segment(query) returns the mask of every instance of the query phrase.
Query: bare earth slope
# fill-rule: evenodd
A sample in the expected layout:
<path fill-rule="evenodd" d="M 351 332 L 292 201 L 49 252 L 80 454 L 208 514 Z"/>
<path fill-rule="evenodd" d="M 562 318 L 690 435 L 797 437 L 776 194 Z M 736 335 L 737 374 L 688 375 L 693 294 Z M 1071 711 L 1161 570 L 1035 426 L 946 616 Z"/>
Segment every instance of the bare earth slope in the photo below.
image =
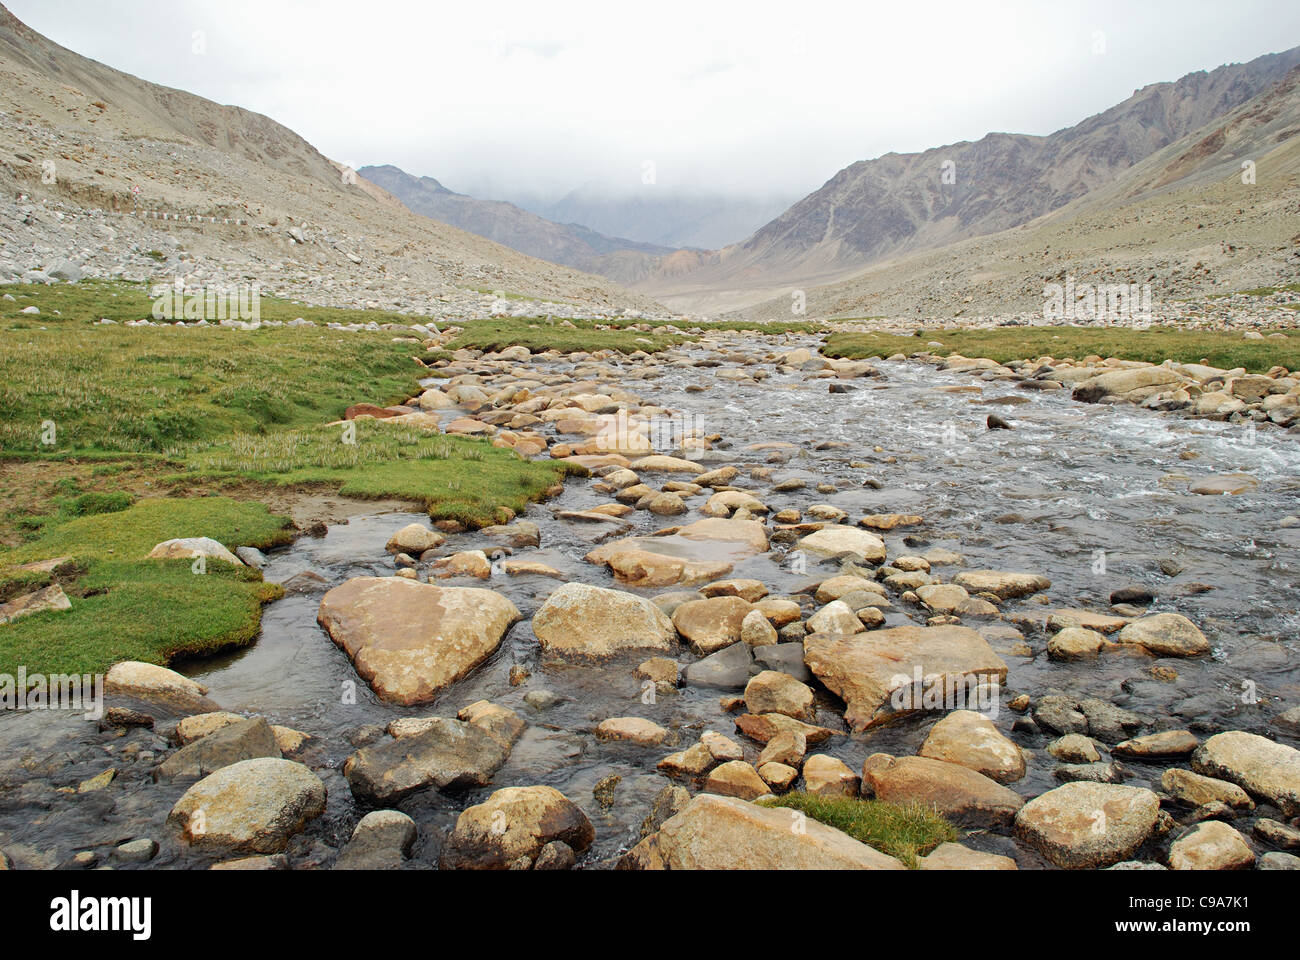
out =
<path fill-rule="evenodd" d="M 657 311 L 656 303 L 603 279 L 526 256 L 475 235 L 412 214 L 390 195 L 330 161 L 301 137 L 267 117 L 138 79 L 64 49 L 26 27 L 0 5 L 0 189 L 7 198 L 0 216 L 0 272 L 17 274 L 67 259 L 92 275 L 155 276 L 162 273 L 257 280 L 282 292 L 311 292 L 317 302 L 355 302 L 438 313 L 479 305 L 495 291 L 600 310 L 627 308 Z M 160 211 L 168 220 L 141 218 L 139 211 Z M 145 255 L 152 250 L 168 257 L 161 265 Z"/>
<path fill-rule="evenodd" d="M 701 259 L 690 271 L 654 275 L 638 286 L 669 303 L 701 309 L 736 308 L 784 290 L 827 283 L 850 276 L 868 265 L 1017 226 L 1061 208 L 1115 181 L 1142 161 L 1273 87 L 1300 61 L 1300 48 L 1189 75 L 1175 82 L 1150 85 L 1109 110 L 1046 137 L 993 133 L 974 143 L 957 143 L 916 154 L 892 154 L 853 164 L 742 243 Z"/>

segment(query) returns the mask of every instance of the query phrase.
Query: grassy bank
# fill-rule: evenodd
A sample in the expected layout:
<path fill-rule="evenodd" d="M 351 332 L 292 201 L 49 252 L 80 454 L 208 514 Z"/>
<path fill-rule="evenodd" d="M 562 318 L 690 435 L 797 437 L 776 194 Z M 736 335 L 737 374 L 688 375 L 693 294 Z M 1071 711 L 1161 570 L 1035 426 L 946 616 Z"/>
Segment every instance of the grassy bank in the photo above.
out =
<path fill-rule="evenodd" d="M 861 842 L 897 858 L 913 870 L 917 867 L 917 859 L 927 854 L 944 842 L 957 841 L 957 830 L 942 817 L 917 805 L 900 805 L 877 800 L 863 800 L 845 797 L 826 797 L 799 791 L 794 791 L 786 794 L 756 801 L 764 805 L 800 811 L 810 818 L 843 831 Z"/>
<path fill-rule="evenodd" d="M 279 587 L 264 582 L 256 571 L 216 561 L 208 562 L 204 573 L 195 573 L 190 560 L 147 560 L 147 553 L 159 542 L 180 537 L 209 536 L 230 547 L 242 545 L 269 547 L 287 542 L 291 532 L 284 518 L 274 516 L 259 504 L 219 498 L 147 500 L 119 509 L 51 524 L 36 540 L 0 555 L 0 596 L 42 587 L 58 578 L 73 605 L 69 611 L 39 613 L 0 626 L 0 673 L 14 674 L 21 664 L 30 673 L 99 673 L 118 660 L 141 660 L 163 664 L 179 654 L 199 655 L 250 642 L 257 635 L 262 604 L 282 594 Z M 13 570 L 20 563 L 68 557 L 70 570 L 36 575 Z"/>
<path fill-rule="evenodd" d="M 248 642 L 258 634 L 261 605 L 280 591 L 251 569 L 212 562 L 197 576 L 188 562 L 145 559 L 155 544 L 172 538 L 212 537 L 229 548 L 286 543 L 293 530 L 257 500 L 286 489 L 325 490 L 356 498 L 391 498 L 423 505 L 431 516 L 476 524 L 499 522 L 538 498 L 569 471 L 562 463 L 526 460 L 489 442 L 371 421 L 355 422 L 353 434 L 331 425 L 353 403 L 393 404 L 417 394 L 427 370 L 412 360 L 424 347 L 389 332 L 342 332 L 310 327 L 243 330 L 203 327 L 98 325 L 100 316 L 123 321 L 147 315 L 152 304 L 143 291 L 123 284 L 87 283 L 46 287 L 6 287 L 16 299 L 0 302 L 0 543 L 0 602 L 59 581 L 72 602 L 71 610 L 31 615 L 0 626 L 0 672 L 100 672 L 121 658 L 161 662 Z M 300 305 L 263 300 L 263 318 L 412 323 L 413 317 L 305 309 Z M 56 574 L 18 570 L 20 564 L 69 557 Z M 27 305 L 38 305 L 41 315 L 21 314 Z"/>
<path fill-rule="evenodd" d="M 828 356 L 858 359 L 925 352 L 943 355 L 954 352 L 969 357 L 989 358 L 998 362 L 1031 359 L 1046 355 L 1059 360 L 1069 358 L 1080 360 L 1088 356 L 1160 363 L 1167 359 L 1187 363 L 1205 363 L 1227 369 L 1238 367 L 1261 373 L 1278 364 L 1292 371 L 1300 367 L 1300 330 L 1289 331 L 1287 340 L 1245 340 L 1240 333 L 1193 331 L 1168 327 L 1153 327 L 1147 330 L 1110 328 L 1004 327 L 988 329 L 929 329 L 912 336 L 869 333 L 831 333 L 823 350 Z M 940 348 L 927 347 L 930 342 L 942 343 Z"/>

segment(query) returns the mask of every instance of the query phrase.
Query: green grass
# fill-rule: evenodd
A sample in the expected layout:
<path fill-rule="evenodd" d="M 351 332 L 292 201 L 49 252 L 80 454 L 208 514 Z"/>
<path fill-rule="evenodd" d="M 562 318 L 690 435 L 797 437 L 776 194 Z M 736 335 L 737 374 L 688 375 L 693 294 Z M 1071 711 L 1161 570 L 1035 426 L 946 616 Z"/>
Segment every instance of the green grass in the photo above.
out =
<path fill-rule="evenodd" d="M 794 791 L 780 796 L 763 798 L 756 802 L 763 805 L 798 810 L 813 819 L 842 831 L 863 843 L 899 859 L 910 869 L 916 869 L 918 858 L 927 854 L 944 842 L 956 841 L 959 836 L 956 829 L 941 816 L 918 805 L 900 805 L 878 800 L 864 800 L 846 797 L 824 797 L 801 791 Z"/>
<path fill-rule="evenodd" d="M 1159 327 L 1142 330 L 1110 328 L 1008 327 L 987 329 L 926 329 L 913 336 L 864 333 L 834 333 L 828 336 L 823 352 L 828 356 L 857 359 L 924 352 L 946 355 L 954 352 L 968 357 L 989 358 L 1000 363 L 1048 355 L 1058 360 L 1069 358 L 1080 360 L 1090 355 L 1156 363 L 1169 359 L 1186 363 L 1205 362 L 1224 369 L 1242 367 L 1251 372 L 1263 373 L 1278 364 L 1290 370 L 1300 369 L 1300 330 L 1287 330 L 1288 340 L 1244 340 L 1240 333 L 1226 333 Z M 926 348 L 931 340 L 943 343 L 943 348 Z"/>
<path fill-rule="evenodd" d="M 322 332 L 304 328 L 253 331 L 65 325 L 43 330 L 14 330 L 0 338 L 0 452 L 52 454 L 97 451 L 160 453 L 177 444 L 221 437 L 237 432 L 259 433 L 339 419 L 349 404 L 363 400 L 388 405 L 417 393 L 419 368 L 411 360 L 411 344 L 393 343 L 390 334 Z"/>
<path fill-rule="evenodd" d="M 331 486 L 343 495 L 364 499 L 391 497 L 422 503 L 433 518 L 455 519 L 472 525 L 505 520 L 499 512 L 502 506 L 518 513 L 555 483 L 579 468 L 556 461 L 531 461 L 481 440 L 437 434 L 365 420 L 355 422 L 355 444 L 343 443 L 341 428 L 321 426 L 260 436 L 240 435 L 213 444 L 197 445 L 181 455 L 192 476 L 199 479 L 240 479 L 280 486 Z"/>
<path fill-rule="evenodd" d="M 53 577 L 13 571 L 17 564 L 66 556 L 74 560 L 74 573 L 59 575 L 73 606 L 69 611 L 40 613 L 0 626 L 0 673 L 14 674 L 21 665 L 30 673 L 101 673 L 120 659 L 165 663 L 179 656 L 208 654 L 252 641 L 258 633 L 262 604 L 282 594 L 278 586 L 265 583 L 256 571 L 211 560 L 199 575 L 188 560 L 149 560 L 146 555 L 158 542 L 179 537 L 210 536 L 231 549 L 244 544 L 263 548 L 285 543 L 291 537 L 287 519 L 271 515 L 261 504 L 216 498 L 145 500 L 119 511 L 100 513 L 48 525 L 37 540 L 0 554 L 0 596 L 46 586 Z"/>

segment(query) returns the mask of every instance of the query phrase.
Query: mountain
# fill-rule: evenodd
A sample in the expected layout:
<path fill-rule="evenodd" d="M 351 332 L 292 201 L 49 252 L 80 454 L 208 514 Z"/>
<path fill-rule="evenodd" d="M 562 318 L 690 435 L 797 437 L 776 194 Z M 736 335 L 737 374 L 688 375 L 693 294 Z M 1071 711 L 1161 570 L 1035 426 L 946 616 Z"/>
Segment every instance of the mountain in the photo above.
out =
<path fill-rule="evenodd" d="M 721 249 L 689 274 L 670 278 L 657 273 L 638 286 L 668 302 L 700 308 L 738 307 L 784 290 L 830 282 L 854 274 L 869 264 L 1014 227 L 1061 208 L 1112 181 L 1144 159 L 1248 101 L 1279 82 L 1300 60 L 1300 48 L 1142 88 L 1111 109 L 1047 136 L 991 133 L 978 141 L 956 143 L 913 154 L 892 153 L 852 164 L 739 244 Z"/>
<path fill-rule="evenodd" d="M 1300 274 L 1300 67 L 1296 67 L 1268 89 L 1139 161 L 1108 181 L 1027 224 L 878 262 L 848 279 L 806 290 L 808 315 L 820 317 L 908 316 L 927 317 L 1036 311 L 1042 307 L 1044 286 L 1073 275 L 1082 282 L 1150 284 L 1156 303 L 1294 282 Z M 739 313 L 754 318 L 790 317 L 789 291 Z"/>
<path fill-rule="evenodd" d="M 392 165 L 364 167 L 357 171 L 360 176 L 389 192 L 413 212 L 487 238 L 525 254 L 624 282 L 640 279 L 658 257 L 672 252 L 670 248 L 607 236 L 575 223 L 556 223 L 507 202 L 483 200 L 449 190 L 434 178 L 413 176 Z"/>
<path fill-rule="evenodd" d="M 715 250 L 749 235 L 789 206 L 792 197 L 749 198 L 712 194 L 684 192 L 654 185 L 642 186 L 637 193 L 627 194 L 589 183 L 569 193 L 557 201 L 543 205 L 525 202 L 520 204 L 552 221 L 581 223 L 595 230 L 675 249 Z"/>
<path fill-rule="evenodd" d="M 24 197 L 0 230 L 0 268 L 24 270 L 61 254 L 95 266 L 95 272 L 124 275 L 140 274 L 145 251 L 169 255 L 162 269 L 189 274 L 230 275 L 330 301 L 366 299 L 395 308 L 452 311 L 494 290 L 591 307 L 659 310 L 658 305 L 607 280 L 527 256 L 473 234 L 409 212 L 396 198 L 333 162 L 297 134 L 266 116 L 142 80 L 81 56 L 34 32 L 0 5 L 0 197 Z M 138 208 L 160 213 L 153 221 L 130 215 Z M 200 229 L 197 217 L 219 219 Z"/>

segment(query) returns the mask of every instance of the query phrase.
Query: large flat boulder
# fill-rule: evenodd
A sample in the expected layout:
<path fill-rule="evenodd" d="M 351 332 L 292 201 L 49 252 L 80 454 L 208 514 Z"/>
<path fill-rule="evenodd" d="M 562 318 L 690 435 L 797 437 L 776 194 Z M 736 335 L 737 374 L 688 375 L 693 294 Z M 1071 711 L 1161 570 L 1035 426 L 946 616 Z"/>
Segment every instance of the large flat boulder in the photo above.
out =
<path fill-rule="evenodd" d="M 817 870 L 836 869 L 903 870 L 901 862 L 858 841 L 844 833 L 789 809 L 770 808 L 735 798 L 701 794 L 693 798 L 684 810 L 665 821 L 658 832 L 646 841 L 654 847 L 653 857 L 637 866 L 674 870 Z"/>
<path fill-rule="evenodd" d="M 443 689 L 462 678 L 495 652 L 509 627 L 522 618 L 514 603 L 493 591 L 479 588 L 442 587 L 396 577 L 364 577 L 352 579 L 324 594 L 317 617 L 332 639 L 350 656 L 358 673 L 368 681 L 381 699 L 404 706 L 429 702 Z"/>
<path fill-rule="evenodd" d="M 920 627 L 908 625 L 846 636 L 815 634 L 804 638 L 804 663 L 827 687 L 847 703 L 846 721 L 857 731 L 899 715 L 925 709 L 955 709 L 970 706 L 970 695 L 983 683 L 1006 680 L 1007 666 L 977 631 L 961 626 Z"/>
<path fill-rule="evenodd" d="M 1210 643 L 1200 630 L 1188 618 L 1176 613 L 1166 612 L 1143 617 L 1129 623 L 1120 630 L 1117 638 L 1120 643 L 1139 645 L 1148 652 L 1156 656 L 1185 657 L 1195 656 L 1210 652 Z"/>
<path fill-rule="evenodd" d="M 676 631 L 671 620 L 651 601 L 631 593 L 577 583 L 568 583 L 554 590 L 533 617 L 532 628 L 542 646 L 552 652 L 589 657 L 605 657 L 629 650 L 672 650 L 676 639 Z"/>

